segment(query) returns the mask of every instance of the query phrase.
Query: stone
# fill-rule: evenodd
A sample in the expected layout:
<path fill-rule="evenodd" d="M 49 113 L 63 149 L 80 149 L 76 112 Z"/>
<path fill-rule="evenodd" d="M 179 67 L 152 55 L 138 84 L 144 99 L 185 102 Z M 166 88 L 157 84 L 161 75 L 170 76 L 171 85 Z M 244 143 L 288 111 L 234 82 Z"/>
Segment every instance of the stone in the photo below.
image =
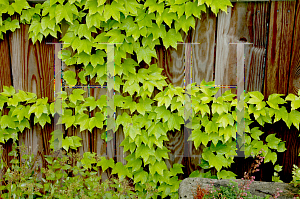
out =
<path fill-rule="evenodd" d="M 249 192 L 253 195 L 264 197 L 268 195 L 272 196 L 276 194 L 278 188 L 283 191 L 277 199 L 294 198 L 292 193 L 297 193 L 298 188 L 293 186 L 292 184 L 275 182 L 274 182 L 253 181 L 250 185 L 248 190 L 245 192 Z M 205 188 L 211 189 L 212 187 L 211 183 L 215 184 L 213 186 L 217 188 L 221 186 L 229 186 L 231 180 L 227 179 L 217 180 L 219 179 L 201 178 L 187 178 L 182 181 L 181 181 L 178 192 L 179 192 L 179 198 L 182 199 L 194 199 L 193 193 L 194 194 L 196 194 L 197 184 L 199 184 L 202 188 L 207 189 Z M 242 182 L 246 180 L 237 179 L 233 179 L 234 182 L 235 180 L 239 184 L 244 183 Z"/>

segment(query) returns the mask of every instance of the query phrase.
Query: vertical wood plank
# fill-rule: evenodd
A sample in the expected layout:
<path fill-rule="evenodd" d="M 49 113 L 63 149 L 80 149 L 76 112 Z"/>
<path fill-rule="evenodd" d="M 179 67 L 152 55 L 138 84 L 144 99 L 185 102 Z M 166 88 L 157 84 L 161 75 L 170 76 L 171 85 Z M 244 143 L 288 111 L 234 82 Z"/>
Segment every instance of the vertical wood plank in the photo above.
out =
<path fill-rule="evenodd" d="M 195 31 L 194 28 L 191 32 L 191 43 L 201 43 L 199 44 L 192 44 L 192 82 L 197 82 L 197 85 L 200 85 L 201 81 L 204 79 L 206 82 L 214 80 L 213 75 L 214 77 L 214 59 L 215 47 L 216 25 L 216 16 L 207 8 L 207 12 L 201 14 L 201 19 L 196 19 Z"/>
<path fill-rule="evenodd" d="M 4 36 L 4 40 L 0 40 L 0 78 L 0 92 L 4 91 L 3 90 L 3 86 L 10 86 L 12 85 L 11 76 L 10 55 L 9 57 L 10 52 L 9 47 L 8 40 L 5 34 Z"/>
<path fill-rule="evenodd" d="M 175 86 L 184 87 L 184 78 L 185 46 L 184 44 L 178 44 L 176 49 L 171 47 L 164 51 L 164 47 L 157 48 L 158 54 L 158 63 L 157 61 L 158 66 L 164 69 L 163 75 L 167 76 L 166 82 L 171 83 Z M 167 134 L 169 141 L 164 141 L 164 146 L 168 148 L 170 151 L 168 154 L 170 159 L 165 160 L 166 164 L 168 168 L 173 167 L 173 164 L 177 163 L 187 165 L 187 158 L 184 158 L 184 128 L 179 131 L 175 130 L 174 132 L 169 131 Z M 181 31 L 182 38 L 184 43 L 189 43 L 191 39 L 188 35 Z M 187 167 L 183 168 L 184 173 L 187 173 Z"/>
<path fill-rule="evenodd" d="M 47 97 L 49 101 L 53 101 L 54 97 L 53 82 L 52 82 L 54 71 L 53 72 L 54 56 L 54 47 L 50 45 L 45 45 L 45 40 L 41 43 L 37 42 L 34 46 L 28 38 L 28 30 L 29 26 L 21 24 L 19 29 L 18 29 L 9 36 L 10 52 L 13 77 L 13 84 L 16 90 L 16 91 L 21 90 L 36 93 L 38 98 Z M 19 142 L 20 146 L 24 142 L 26 146 L 30 148 L 32 152 L 36 155 L 44 150 L 44 148 L 49 148 L 49 143 L 48 143 L 52 129 L 51 125 L 43 129 L 42 129 L 40 125 L 35 125 L 31 124 L 31 129 L 19 134 Z"/>
<path fill-rule="evenodd" d="M 4 91 L 3 90 L 3 86 L 10 86 L 12 85 L 11 76 L 11 70 L 10 59 L 9 52 L 10 54 L 8 39 L 7 35 L 4 35 L 4 40 L 0 40 L 0 92 Z M 3 160 L 9 165 L 11 165 L 10 162 L 13 158 L 7 154 L 12 150 L 12 138 L 5 143 L 0 143 L 0 150 L 3 150 L 2 155 Z M 2 110 L 2 114 L 7 115 L 9 110 L 5 108 Z M 0 175 L 2 178 L 3 172 L 2 174 L 3 170 L 0 170 Z M 2 185 L 1 181 L 0 185 Z"/>
<path fill-rule="evenodd" d="M 300 50 L 299 52 L 300 46 L 300 3 L 298 0 L 297 7 L 295 17 L 294 29 L 292 45 L 293 45 L 292 52 L 291 63 L 290 67 L 289 82 L 288 92 L 291 93 L 297 94 L 299 89 L 300 89 Z"/>
<path fill-rule="evenodd" d="M 260 75 L 263 67 L 263 61 L 264 49 L 266 34 L 268 6 L 267 2 L 241 2 L 237 3 L 233 3 L 234 8 L 228 7 L 228 15 L 224 12 L 220 13 L 218 17 L 217 38 L 216 56 L 215 77 L 216 85 L 237 85 L 236 77 L 237 73 L 236 60 L 236 45 L 229 45 L 229 43 L 239 43 L 243 42 L 252 43 L 254 45 L 245 47 L 245 89 L 251 88 L 247 90 L 257 90 L 262 83 Z M 215 97 L 218 97 L 229 88 L 221 88 Z M 236 93 L 236 89 L 231 89 L 232 93 Z M 252 60 L 262 60 L 262 62 L 256 62 Z M 257 84 L 254 88 L 253 84 Z M 253 53 L 258 52 L 260 53 Z"/>
<path fill-rule="evenodd" d="M 214 80 L 214 64 L 215 48 L 216 26 L 216 17 L 208 8 L 206 13 L 202 12 L 201 18 L 196 20 L 195 31 L 193 28 L 191 31 L 191 43 L 201 43 L 199 44 L 192 44 L 192 70 L 191 68 L 192 81 L 197 83 L 199 86 L 203 79 L 208 82 Z M 197 150 L 194 145 L 191 141 L 192 153 L 188 161 L 188 174 L 195 170 L 200 169 L 200 173 L 205 171 L 198 166 L 201 162 L 201 156 L 204 145 L 200 145 Z"/>
<path fill-rule="evenodd" d="M 288 90 L 289 67 L 291 56 L 292 39 L 294 23 L 296 1 L 283 1 L 281 2 L 277 1 L 271 3 L 270 18 L 270 27 L 268 44 L 267 57 L 267 61 L 265 74 L 264 93 L 265 98 L 274 93 L 287 94 Z"/>

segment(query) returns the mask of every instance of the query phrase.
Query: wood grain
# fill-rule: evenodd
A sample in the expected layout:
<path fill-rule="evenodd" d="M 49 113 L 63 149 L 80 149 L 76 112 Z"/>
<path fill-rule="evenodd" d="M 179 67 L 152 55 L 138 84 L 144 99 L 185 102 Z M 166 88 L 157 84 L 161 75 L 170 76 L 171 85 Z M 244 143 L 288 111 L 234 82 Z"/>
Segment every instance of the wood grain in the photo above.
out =
<path fill-rule="evenodd" d="M 11 74 L 10 55 L 9 57 L 10 52 L 8 40 L 5 34 L 4 36 L 4 40 L 0 40 L 0 92 L 4 91 L 3 90 L 3 86 L 10 86 L 12 85 Z"/>
<path fill-rule="evenodd" d="M 237 57 L 236 45 L 228 43 L 241 43 L 245 42 L 249 43 L 253 43 L 253 45 L 245 45 L 245 89 L 249 88 L 253 89 L 253 84 L 257 84 L 256 89 L 262 84 L 259 78 L 260 71 L 263 66 L 262 62 L 253 62 L 252 59 L 257 59 L 256 56 L 263 57 L 263 52 L 258 54 L 252 52 L 257 48 L 259 49 L 264 48 L 266 38 L 267 22 L 268 4 L 264 2 L 258 3 L 251 2 L 247 3 L 238 2 L 233 4 L 234 8 L 228 7 L 228 14 L 221 12 L 218 18 L 217 37 L 216 57 L 215 76 L 216 85 L 236 85 L 237 83 L 236 79 L 237 71 L 236 59 Z M 216 96 L 219 96 L 229 88 L 221 88 Z M 236 89 L 231 89 L 232 93 L 236 93 Z M 256 72 L 257 75 L 252 75 Z"/>
<path fill-rule="evenodd" d="M 175 86 L 184 87 L 185 70 L 185 44 L 178 44 L 176 49 L 171 47 L 166 50 L 163 46 L 159 46 L 159 48 L 156 48 L 158 54 L 158 58 L 157 62 L 158 66 L 164 69 L 162 74 L 167 77 L 166 82 L 171 83 Z M 165 141 L 164 144 L 170 151 L 169 154 L 170 159 L 166 159 L 165 161 L 168 168 L 173 167 L 173 164 L 177 163 L 181 164 L 186 165 L 188 162 L 187 158 L 184 158 L 184 133 L 183 129 L 180 131 L 176 131 L 174 132 L 168 131 L 167 134 L 169 141 Z M 191 41 L 190 37 L 181 30 L 181 34 L 183 39 L 183 43 L 188 43 Z"/>
<path fill-rule="evenodd" d="M 214 60 L 215 47 L 216 21 L 216 17 L 208 8 L 206 13 L 201 13 L 201 19 L 196 19 L 195 31 L 193 28 L 190 34 L 191 34 L 191 43 L 201 43 L 199 44 L 192 44 L 192 82 L 197 82 L 197 85 L 200 85 L 201 81 L 204 79 L 206 82 L 214 80 Z"/>
<path fill-rule="evenodd" d="M 7 40 L 7 35 L 3 35 L 4 40 L 0 40 L 0 92 L 4 91 L 3 90 L 3 86 L 10 86 L 12 85 L 11 76 L 11 70 L 10 59 L 9 52 L 10 54 L 8 39 Z M 0 143 L 0 150 L 4 150 L 2 152 L 2 157 L 5 162 L 9 165 L 11 165 L 10 161 L 13 159 L 10 155 L 9 157 L 8 154 L 12 149 L 12 142 L 13 144 L 12 138 L 5 143 Z M 2 111 L 2 115 L 7 115 L 9 111 L 6 107 Z M 0 175 L 2 178 L 3 172 L 2 174 L 3 170 L 0 170 Z M 2 182 L 0 182 L 0 185 L 2 185 Z"/>
<path fill-rule="evenodd" d="M 45 44 L 45 40 L 41 43 L 37 42 L 34 46 L 28 38 L 28 25 L 20 25 L 20 29 L 17 30 L 9 35 L 9 40 L 11 60 L 11 64 L 13 76 L 13 85 L 17 92 L 20 90 L 36 93 L 38 98 L 47 97 L 49 101 L 53 101 L 54 97 L 53 83 L 52 81 L 54 72 L 53 68 L 54 60 L 54 47 Z M 43 153 L 44 147 L 49 148 L 49 140 L 52 126 L 48 126 L 43 129 L 39 125 L 35 125 L 31 124 L 31 129 L 19 134 L 19 144 L 23 143 L 35 154 Z"/>
<path fill-rule="evenodd" d="M 298 0 L 298 2 L 295 17 L 293 38 L 292 45 L 292 53 L 289 78 L 288 92 L 291 93 L 297 94 L 299 89 L 300 89 L 300 50 L 299 52 L 300 46 L 300 4 Z"/>
<path fill-rule="evenodd" d="M 270 19 L 270 30 L 269 34 L 267 55 L 265 83 L 264 84 L 264 94 L 265 98 L 274 93 L 283 94 L 287 95 L 288 89 L 289 65 L 291 60 L 292 40 L 296 2 L 271 2 Z"/>
<path fill-rule="evenodd" d="M 167 77 L 166 82 L 171 83 L 176 87 L 177 86 L 184 87 L 184 67 L 185 49 L 185 45 L 183 44 L 178 44 L 176 49 L 172 48 L 174 47 L 169 47 L 166 51 L 164 59 L 166 60 L 166 61 L 162 67 L 164 69 L 166 77 Z M 186 35 L 181 29 L 181 33 L 184 43 L 189 43 L 190 41 L 190 36 Z"/>

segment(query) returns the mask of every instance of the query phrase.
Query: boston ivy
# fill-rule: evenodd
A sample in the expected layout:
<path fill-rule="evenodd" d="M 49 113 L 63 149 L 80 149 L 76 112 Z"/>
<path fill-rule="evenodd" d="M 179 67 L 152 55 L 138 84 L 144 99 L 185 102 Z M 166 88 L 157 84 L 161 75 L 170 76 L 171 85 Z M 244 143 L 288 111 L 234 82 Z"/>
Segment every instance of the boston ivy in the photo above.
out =
<path fill-rule="evenodd" d="M 178 42 L 182 41 L 180 30 L 186 32 L 195 26 L 195 19 L 209 7 L 216 15 L 220 10 L 227 11 L 227 6 L 232 6 L 229 0 L 204 1 L 200 0 L 189 1 L 185 0 L 116 0 L 112 1 L 100 0 L 49 0 L 31 7 L 25 0 L 18 0 L 10 4 L 8 0 L 0 0 L 0 38 L 4 33 L 20 28 L 19 23 L 29 24 L 29 37 L 33 43 L 41 41 L 49 35 L 55 38 L 62 29 L 62 24 L 67 24 L 67 29 L 61 40 L 65 44 L 59 56 L 68 65 L 82 65 L 81 73 L 64 71 L 64 79 L 68 85 L 76 85 L 78 77 L 81 84 L 87 84 L 86 77 L 95 78 L 100 85 L 105 85 L 107 81 L 108 44 L 115 43 L 114 54 L 115 75 L 114 90 L 129 96 L 114 95 L 114 109 L 119 108 L 129 111 L 129 114 L 125 112 L 117 117 L 115 131 L 122 126 L 125 137 L 120 146 L 131 153 L 125 158 L 128 163 L 124 166 L 119 163 L 112 164 L 105 158 L 98 162 L 93 158 L 96 154 L 87 152 L 83 156 L 82 164 L 89 169 L 94 163 L 103 168 L 113 167 L 113 173 L 117 173 L 121 179 L 126 176 L 134 180 L 136 191 L 147 194 L 146 183 L 158 189 L 157 196 L 177 198 L 179 182 L 177 174 L 182 173 L 183 164 L 175 164 L 168 170 L 164 160 L 169 158 L 168 151 L 163 142 L 168 141 L 167 132 L 176 130 L 180 130 L 185 119 L 190 118 L 190 122 L 186 126 L 193 131 L 188 141 L 193 141 L 197 149 L 202 143 L 205 147 L 202 154 L 201 168 L 217 168 L 217 178 L 235 178 L 235 174 L 222 168 L 230 167 L 236 152 L 236 141 L 245 142 L 245 156 L 257 155 L 260 150 L 264 149 L 265 162 L 272 161 L 274 165 L 277 160 L 277 152 L 286 151 L 285 144 L 273 134 L 267 137 L 266 142 L 261 141 L 260 136 L 264 133 L 257 127 L 249 128 L 254 118 L 262 127 L 266 123 L 273 123 L 282 119 L 290 129 L 292 124 L 299 130 L 300 114 L 298 110 L 300 106 L 300 92 L 296 95 L 290 94 L 284 99 L 278 94 L 270 95 L 267 101 L 263 100 L 263 95 L 256 91 L 243 94 L 244 104 L 237 101 L 236 96 L 228 91 L 217 98 L 213 97 L 219 89 L 213 87 L 214 83 L 202 81 L 201 85 L 189 84 L 186 89 L 167 84 L 160 68 L 155 64 L 150 65 L 151 59 L 157 57 L 154 45 L 163 45 L 166 49 L 172 46 L 176 48 Z M 81 131 L 87 130 L 91 132 L 94 128 L 103 129 L 107 126 L 105 117 L 111 108 L 106 104 L 109 97 L 103 94 L 99 100 L 92 97 L 83 98 L 85 90 L 75 88 L 70 96 L 63 90 L 57 100 L 61 100 L 62 113 L 60 113 L 54 103 L 49 103 L 47 98 L 37 99 L 36 94 L 22 91 L 16 93 L 14 88 L 4 86 L 0 98 L 0 112 L 5 106 L 9 111 L 7 115 L 0 114 L 1 127 L 0 132 L 0 142 L 4 143 L 9 139 L 18 140 L 18 133 L 30 127 L 29 123 L 32 114 L 34 119 L 34 124 L 39 123 L 43 128 L 57 113 L 61 116 L 58 124 L 64 124 L 65 128 L 79 127 Z M 81 139 L 76 136 L 62 138 L 62 133 L 54 130 L 51 141 L 51 149 L 58 145 L 67 151 L 81 146 Z M 244 109 L 245 127 L 245 139 L 241 141 L 236 136 L 237 115 Z M 190 176 L 211 176 L 194 171 Z M 11 20 L 11 15 L 20 14 L 20 20 Z M 291 112 L 283 106 L 289 100 L 291 105 Z M 147 68 L 136 69 L 142 62 L 147 63 Z M 96 110 L 96 115 L 90 118 L 89 111 Z M 142 164 L 148 167 L 149 172 L 141 168 Z M 158 94 L 153 94 L 154 89 L 159 90 Z M 189 111 L 185 112 L 186 107 L 191 107 Z M 71 47 L 72 52 L 65 48 Z"/>

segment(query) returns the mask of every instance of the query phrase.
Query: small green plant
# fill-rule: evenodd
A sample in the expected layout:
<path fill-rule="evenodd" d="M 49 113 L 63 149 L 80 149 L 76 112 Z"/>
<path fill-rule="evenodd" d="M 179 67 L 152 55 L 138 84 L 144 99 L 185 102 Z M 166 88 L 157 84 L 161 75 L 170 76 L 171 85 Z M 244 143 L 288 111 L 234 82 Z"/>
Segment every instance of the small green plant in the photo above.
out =
<path fill-rule="evenodd" d="M 299 199 L 300 197 L 299 198 L 300 194 L 300 169 L 297 165 L 293 165 L 293 171 L 292 169 L 293 178 L 291 182 L 289 183 L 294 185 L 294 187 L 299 187 L 298 192 L 294 198 L 297 199 Z"/>
<path fill-rule="evenodd" d="M 2 156 L 2 150 L 0 150 L 0 167 L 4 172 L 0 174 L 0 199 L 16 198 L 20 199 L 47 198 L 59 199 L 72 198 L 77 199 L 81 198 L 86 199 L 94 198 L 109 199 L 113 198 L 117 199 L 144 198 L 150 198 L 154 192 L 158 192 L 146 183 L 148 193 L 142 193 L 135 190 L 130 178 L 120 177 L 118 172 L 118 178 L 111 174 L 107 180 L 101 180 L 101 176 L 104 171 L 110 167 L 113 168 L 112 172 L 118 168 L 116 167 L 122 168 L 122 165 L 117 163 L 115 167 L 113 161 L 108 160 L 104 157 L 92 156 L 86 157 L 82 157 L 77 153 L 63 153 L 58 157 L 56 157 L 52 154 L 46 157 L 47 164 L 46 168 L 40 166 L 43 164 L 32 154 L 28 155 L 25 145 L 19 147 L 14 144 L 13 149 L 8 155 L 14 158 L 10 161 L 11 165 L 10 167 Z M 107 168 L 98 164 L 104 161 L 109 161 L 111 162 Z M 19 161 L 17 150 L 22 154 L 21 159 Z M 88 158 L 91 162 L 86 162 Z M 90 167 L 86 166 L 90 163 Z"/>
<path fill-rule="evenodd" d="M 262 148 L 258 155 L 256 155 L 255 159 L 249 170 L 249 171 L 244 173 L 244 177 L 242 178 L 243 182 L 239 184 L 239 183 L 232 180 L 230 181 L 229 186 L 225 187 L 224 186 L 220 186 L 220 188 L 215 188 L 213 183 L 210 185 L 212 185 L 212 189 L 205 189 L 201 188 L 198 184 L 197 190 L 197 194 L 193 197 L 196 199 L 208 198 L 211 199 L 211 198 L 216 199 L 248 199 L 252 198 L 259 199 L 266 199 L 271 197 L 270 195 L 265 196 L 264 198 L 259 196 L 252 196 L 251 192 L 246 191 L 249 190 L 251 184 L 254 180 L 256 176 L 252 176 L 253 173 L 257 172 L 260 165 L 263 161 L 265 157 L 261 155 L 263 150 Z M 282 190 L 277 189 L 277 192 L 272 196 L 274 198 L 278 198 L 279 197 Z"/>

